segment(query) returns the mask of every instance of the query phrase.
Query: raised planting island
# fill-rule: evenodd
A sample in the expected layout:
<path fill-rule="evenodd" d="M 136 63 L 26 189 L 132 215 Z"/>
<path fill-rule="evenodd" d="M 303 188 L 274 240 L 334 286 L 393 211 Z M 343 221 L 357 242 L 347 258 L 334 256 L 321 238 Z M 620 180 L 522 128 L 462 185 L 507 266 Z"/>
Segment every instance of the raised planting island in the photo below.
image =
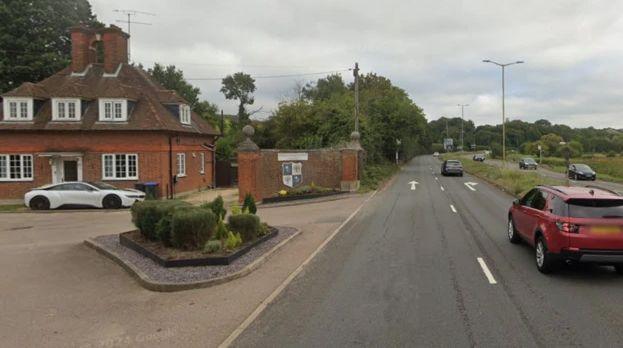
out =
<path fill-rule="evenodd" d="M 311 184 L 286 190 L 285 189 L 278 192 L 274 196 L 263 198 L 263 203 L 272 203 L 296 200 L 305 199 L 310 199 L 347 193 L 347 192 L 335 189 L 318 186 L 312 182 Z"/>
<path fill-rule="evenodd" d="M 222 199 L 219 195 L 213 202 L 197 206 L 181 201 L 148 201 L 136 203 L 132 208 L 132 221 L 138 229 L 118 235 L 120 244 L 137 252 L 164 267 L 176 267 L 218 265 L 227 265 L 253 248 L 278 234 L 278 230 L 263 223 L 255 213 L 255 203 L 250 201 L 242 208 L 234 209 L 224 222 L 227 214 Z"/>

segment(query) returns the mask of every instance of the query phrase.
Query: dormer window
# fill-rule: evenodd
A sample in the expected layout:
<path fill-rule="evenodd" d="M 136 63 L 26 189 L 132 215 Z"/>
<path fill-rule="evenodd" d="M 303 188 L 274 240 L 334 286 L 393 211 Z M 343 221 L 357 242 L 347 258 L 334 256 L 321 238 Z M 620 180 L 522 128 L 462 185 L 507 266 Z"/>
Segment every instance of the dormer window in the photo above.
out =
<path fill-rule="evenodd" d="M 4 108 L 4 120 L 9 121 L 33 121 L 33 98 L 25 98 L 5 97 L 3 102 Z"/>
<path fill-rule="evenodd" d="M 191 123 L 191 111 L 189 106 L 184 104 L 180 104 L 179 109 L 179 114 L 180 122 L 183 124 L 190 125 Z"/>
<path fill-rule="evenodd" d="M 81 100 L 73 98 L 69 99 L 52 98 L 52 121 L 79 121 L 81 118 Z"/>
<path fill-rule="evenodd" d="M 99 121 L 114 122 L 123 122 L 127 121 L 128 117 L 127 112 L 127 99 L 99 99 Z"/>

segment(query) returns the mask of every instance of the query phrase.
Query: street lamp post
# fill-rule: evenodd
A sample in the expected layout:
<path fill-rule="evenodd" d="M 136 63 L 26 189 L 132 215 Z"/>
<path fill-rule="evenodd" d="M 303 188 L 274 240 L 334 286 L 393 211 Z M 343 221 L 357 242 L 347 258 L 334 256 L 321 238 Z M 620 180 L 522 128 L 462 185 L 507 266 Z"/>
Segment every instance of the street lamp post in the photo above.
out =
<path fill-rule="evenodd" d="M 506 156 L 505 145 L 506 141 L 505 132 L 505 67 L 516 64 L 521 64 L 525 61 L 518 61 L 510 63 L 506 63 L 504 64 L 493 61 L 488 59 L 482 61 L 486 63 L 491 63 L 501 67 L 502 71 L 502 140 L 503 162 L 504 166 L 506 166 Z"/>
<path fill-rule="evenodd" d="M 461 150 L 464 151 L 464 130 L 463 126 L 464 118 L 464 107 L 466 107 L 470 105 L 468 104 L 457 104 L 457 106 L 461 107 L 461 133 L 460 137 L 461 145 Z"/>

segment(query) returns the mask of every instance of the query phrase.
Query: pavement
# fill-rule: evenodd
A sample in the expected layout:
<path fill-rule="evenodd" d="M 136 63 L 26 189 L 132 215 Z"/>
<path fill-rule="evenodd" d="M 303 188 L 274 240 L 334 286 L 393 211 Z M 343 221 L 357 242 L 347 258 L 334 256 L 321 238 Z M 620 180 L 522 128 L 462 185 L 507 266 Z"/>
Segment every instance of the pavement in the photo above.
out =
<path fill-rule="evenodd" d="M 159 293 L 144 289 L 118 265 L 82 244 L 84 239 L 104 234 L 118 233 L 132 228 L 129 211 L 84 211 L 37 213 L 1 213 L 0 240 L 0 343 L 1 347 L 217 347 L 349 216 L 356 210 L 369 195 L 355 195 L 339 200 L 283 207 L 258 207 L 258 214 L 269 223 L 299 228 L 301 233 L 273 255 L 264 265 L 245 277 L 209 288 L 170 293 Z"/>
<path fill-rule="evenodd" d="M 548 277 L 537 272 L 532 249 L 525 244 L 515 245 L 508 242 L 505 230 L 507 211 L 513 198 L 469 174 L 462 177 L 441 177 L 438 172 L 440 162 L 429 156 L 416 158 L 400 172 L 387 189 L 373 197 L 322 252 L 284 289 L 232 344 L 237 347 L 261 347 L 436 346 L 519 346 L 523 347 L 570 346 L 611 347 L 623 345 L 623 277 L 617 275 L 612 268 L 587 265 L 567 266 Z M 418 181 L 412 191 L 410 181 Z M 470 190 L 467 182 L 475 183 Z"/>

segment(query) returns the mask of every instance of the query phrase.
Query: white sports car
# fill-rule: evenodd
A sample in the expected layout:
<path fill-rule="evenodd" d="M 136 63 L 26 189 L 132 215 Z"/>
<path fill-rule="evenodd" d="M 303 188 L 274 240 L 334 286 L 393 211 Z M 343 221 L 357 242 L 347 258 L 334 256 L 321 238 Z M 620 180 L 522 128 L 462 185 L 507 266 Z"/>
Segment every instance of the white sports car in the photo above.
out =
<path fill-rule="evenodd" d="M 32 190 L 26 193 L 24 199 L 24 204 L 34 210 L 41 210 L 54 209 L 63 206 L 87 206 L 110 209 L 115 209 L 132 206 L 137 201 L 141 201 L 145 199 L 145 193 L 134 189 L 121 189 L 105 183 L 97 182 L 66 182 L 62 183 L 46 185 Z"/>

